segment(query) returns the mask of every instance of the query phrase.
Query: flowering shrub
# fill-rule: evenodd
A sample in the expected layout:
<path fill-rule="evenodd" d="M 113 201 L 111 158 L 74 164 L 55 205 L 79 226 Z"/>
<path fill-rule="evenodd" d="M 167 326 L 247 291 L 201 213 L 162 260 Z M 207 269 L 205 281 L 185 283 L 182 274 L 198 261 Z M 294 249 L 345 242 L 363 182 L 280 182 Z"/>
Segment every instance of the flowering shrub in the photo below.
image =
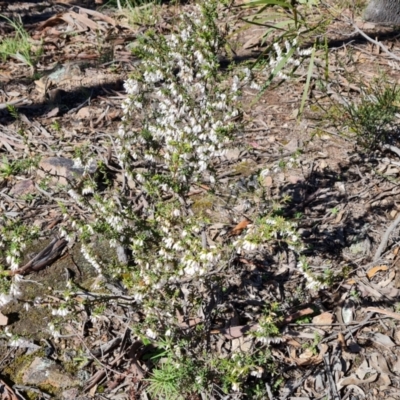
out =
<path fill-rule="evenodd" d="M 219 70 L 218 54 L 224 45 L 224 38 L 219 33 L 215 23 L 215 7 L 207 3 L 203 7 L 203 14 L 195 13 L 182 16 L 178 32 L 167 38 L 148 31 L 143 37 L 135 53 L 143 60 L 133 75 L 125 84 L 128 97 L 123 104 L 124 116 L 115 145 L 117 157 L 127 180 L 132 180 L 145 198 L 146 206 L 139 215 L 125 201 L 117 200 L 114 194 L 105 197 L 94 194 L 94 201 L 87 201 L 88 188 L 93 188 L 93 179 L 88 174 L 79 191 L 70 190 L 71 197 L 82 207 L 89 209 L 96 216 L 94 224 L 79 220 L 73 221 L 72 228 L 83 236 L 83 254 L 99 273 L 104 269 L 95 258 L 89 243 L 94 232 L 108 236 L 112 247 L 129 246 L 134 260 L 134 266 L 126 283 L 131 288 L 137 301 L 143 301 L 168 284 L 174 284 L 184 277 L 190 277 L 207 274 L 217 266 L 223 255 L 223 249 L 206 245 L 201 236 L 202 224 L 193 214 L 187 203 L 187 195 L 192 186 L 200 182 L 213 186 L 215 182 L 213 162 L 224 153 L 226 144 L 236 128 L 234 120 L 239 114 L 237 104 L 241 82 L 239 76 L 233 76 L 230 85 Z M 69 233 L 64 229 L 62 234 L 68 238 Z M 81 167 L 86 165 L 81 159 Z"/>
<path fill-rule="evenodd" d="M 65 206 L 60 205 L 66 220 L 59 233 L 69 242 L 79 239 L 84 257 L 95 269 L 99 277 L 95 282 L 100 285 L 108 278 L 115 278 L 122 282 L 141 317 L 131 330 L 146 343 L 152 342 L 162 349 L 169 362 L 162 363 L 149 380 L 152 393 L 164 395 L 171 399 L 183 393 L 210 390 L 210 382 L 235 366 L 223 386 L 236 392 L 249 375 L 259 379 L 266 368 L 265 357 L 258 359 L 241 355 L 232 356 L 230 361 L 215 362 L 209 352 L 210 321 L 219 311 L 212 303 L 216 297 L 217 288 L 228 286 L 228 278 L 223 272 L 231 263 L 236 254 L 263 253 L 267 242 L 281 243 L 296 251 L 302 247 L 294 225 L 271 211 L 256 219 L 233 243 L 209 243 L 205 233 L 206 219 L 195 215 L 190 206 L 189 193 L 197 185 L 206 185 L 210 192 L 217 187 L 216 166 L 231 138 L 238 128 L 241 88 L 246 83 L 256 87 L 248 68 L 235 75 L 221 72 L 217 55 L 222 53 L 226 41 L 216 25 L 216 1 L 206 1 L 194 12 L 182 15 L 175 33 L 166 37 L 149 32 L 144 35 L 135 51 L 142 61 L 125 84 L 127 97 L 123 104 L 123 120 L 112 146 L 124 177 L 121 187 L 100 186 L 95 175 L 102 169 L 99 163 L 95 172 L 93 156 L 82 150 L 76 156 L 75 164 L 84 171 L 76 186 L 69 189 L 68 196 L 85 212 L 73 217 Z M 60 336 L 61 320 L 71 318 L 82 305 L 71 302 L 78 291 L 69 280 L 63 303 L 53 310 L 54 320 L 48 325 L 53 336 Z M 260 320 L 253 337 L 263 345 L 279 341 L 279 330 L 276 325 L 275 314 L 267 312 Z M 104 263 L 96 254 L 97 239 L 106 240 L 115 251 L 115 259 Z M 10 253 L 9 264 L 16 265 L 21 245 Z M 165 384 L 172 376 L 177 386 L 165 393 Z M 102 312 L 101 306 L 89 316 L 94 322 Z"/>
<path fill-rule="evenodd" d="M 14 271 L 19 268 L 22 253 L 28 244 L 38 236 L 38 229 L 26 226 L 20 222 L 16 222 L 9 218 L 3 215 L 0 221 L 0 253 L 11 270 Z M 13 280 L 7 279 L 3 276 L 10 274 L 4 266 L 0 265 L 0 288 L 0 307 L 8 303 L 13 299 L 18 297 L 21 291 L 19 285 L 22 278 L 20 275 L 16 275 Z"/>

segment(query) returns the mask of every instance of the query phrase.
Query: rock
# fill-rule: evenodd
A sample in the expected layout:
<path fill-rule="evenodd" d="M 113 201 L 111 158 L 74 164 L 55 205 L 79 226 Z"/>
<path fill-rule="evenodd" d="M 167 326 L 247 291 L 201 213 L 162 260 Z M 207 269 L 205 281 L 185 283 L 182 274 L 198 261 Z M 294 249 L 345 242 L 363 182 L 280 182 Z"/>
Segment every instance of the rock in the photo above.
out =
<path fill-rule="evenodd" d="M 304 178 L 300 176 L 296 175 L 289 175 L 288 177 L 288 181 L 292 184 L 296 184 L 301 182 L 304 181 Z"/>
<path fill-rule="evenodd" d="M 20 197 L 25 195 L 32 194 L 36 193 L 36 189 L 33 181 L 29 179 L 28 180 L 24 180 L 17 183 L 12 187 L 9 193 L 11 196 Z"/>
<path fill-rule="evenodd" d="M 61 395 L 61 399 L 64 400 L 90 400 L 90 398 L 82 395 L 83 396 L 78 395 L 80 394 L 80 391 L 78 389 L 74 388 L 73 389 L 69 389 L 62 392 Z"/>
<path fill-rule="evenodd" d="M 58 183 L 64 185 L 68 185 L 68 179 L 72 180 L 82 175 L 85 169 L 78 167 L 74 166 L 74 162 L 73 160 L 61 157 L 50 157 L 40 160 L 38 174 L 42 178 L 52 176 L 53 183 Z M 94 172 L 95 168 L 89 172 Z"/>
<path fill-rule="evenodd" d="M 391 25 L 400 25 L 400 2 L 397 0 L 371 0 L 366 9 L 364 13 L 364 19 L 369 22 Z"/>
<path fill-rule="evenodd" d="M 79 380 L 75 380 L 66 372 L 55 361 L 45 358 L 36 357 L 30 365 L 25 371 L 22 377 L 23 384 L 28 385 L 50 385 L 56 389 L 66 388 L 80 385 Z"/>
<path fill-rule="evenodd" d="M 84 107 L 79 110 L 76 115 L 76 118 L 80 120 L 85 119 L 89 119 L 94 117 L 98 112 L 98 110 L 90 106 L 86 106 L 88 107 Z"/>
<path fill-rule="evenodd" d="M 298 140 L 296 138 L 292 138 L 284 147 L 285 149 L 290 152 L 294 152 L 298 150 L 299 146 Z"/>
<path fill-rule="evenodd" d="M 229 161 L 238 160 L 239 158 L 239 156 L 242 150 L 238 148 L 227 149 L 224 155 L 224 159 L 228 160 Z"/>
<path fill-rule="evenodd" d="M 4 315 L 0 312 L 0 325 L 4 326 L 8 324 L 8 317 Z"/>

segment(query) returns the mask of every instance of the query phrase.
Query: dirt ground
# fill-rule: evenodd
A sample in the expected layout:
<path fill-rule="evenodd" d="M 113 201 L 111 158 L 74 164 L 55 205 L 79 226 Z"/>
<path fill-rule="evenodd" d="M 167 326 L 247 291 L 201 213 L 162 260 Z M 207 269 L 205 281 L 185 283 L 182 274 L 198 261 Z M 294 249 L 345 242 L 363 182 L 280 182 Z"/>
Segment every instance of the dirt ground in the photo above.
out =
<path fill-rule="evenodd" d="M 326 53 L 319 48 L 303 116 L 297 118 L 308 70 L 301 66 L 290 80 L 274 83 L 258 98 L 256 89 L 246 89 L 243 94 L 245 128 L 234 140 L 226 158 L 218 167 L 222 186 L 236 188 L 230 196 L 237 198 L 229 207 L 208 203 L 204 192 L 193 198 L 195 212 L 207 212 L 215 224 L 233 226 L 241 220 L 241 193 L 251 190 L 252 177 L 257 171 L 268 170 L 262 183 L 272 202 L 281 202 L 285 195 L 288 199 L 283 208 L 284 217 L 296 220 L 306 248 L 304 254 L 312 271 L 327 279 L 325 289 L 310 291 L 290 253 L 265 263 L 255 260 L 242 260 L 242 274 L 236 277 L 237 301 L 231 303 L 240 320 L 244 320 L 248 308 L 261 306 L 266 301 L 277 301 L 287 317 L 282 328 L 282 343 L 270 343 L 270 351 L 278 367 L 276 374 L 282 378 L 278 387 L 271 388 L 269 378 L 265 379 L 265 399 L 400 399 L 400 366 L 399 291 L 400 287 L 399 226 L 393 225 L 387 239 L 384 234 L 399 215 L 400 174 L 398 129 L 391 132 L 390 148 L 363 149 L 345 124 L 346 115 L 338 113 L 336 105 L 346 100 L 357 102 L 366 89 L 378 86 L 382 80 L 396 86 L 400 75 L 400 63 L 361 35 L 351 23 L 353 16 L 357 27 L 400 57 L 398 30 L 362 23 L 360 7 L 355 10 L 341 2 L 333 2 L 319 11 L 328 19 Z M 132 26 L 116 10 L 88 1 L 64 1 L 0 2 L 3 15 L 11 18 L 19 15 L 34 44 L 43 41 L 44 50 L 33 67 L 15 59 L 0 60 L 0 156 L 6 156 L 9 161 L 24 158 L 28 154 L 72 158 L 76 147 L 87 146 L 103 160 L 109 160 L 108 136 L 116 133 L 122 116 L 121 103 L 125 96 L 123 83 L 138 61 L 132 55 L 129 47 L 148 27 L 145 23 Z M 25 310 L 21 301 L 1 310 L 8 318 L 8 325 L 0 328 L 0 393 L 4 399 L 37 398 L 148 399 L 137 371 L 146 363 L 140 359 L 139 345 L 129 338 L 130 309 L 128 304 L 110 306 L 95 322 L 84 316 L 76 326 L 66 326 L 62 337 L 55 339 L 45 333 L 48 321 L 44 302 L 37 312 Z M 60 216 L 57 207 L 44 201 L 49 196 L 57 196 L 57 191 L 38 185 L 41 178 L 36 172 L 0 181 L 0 209 L 9 216 L 21 216 L 50 236 Z M 34 275 L 44 286 L 40 293 L 44 299 L 51 294 L 44 287 L 62 285 L 66 280 L 63 270 L 71 270 L 84 291 L 92 272 L 72 249 L 70 255 Z M 65 389 L 58 381 L 44 384 L 27 383 L 26 370 L 36 355 L 49 358 L 81 384 L 78 389 Z M 260 43 L 265 28 L 253 26 L 232 36 L 235 62 L 253 62 L 267 48 Z M 159 33 L 167 35 L 173 28 L 169 23 L 179 6 L 164 3 L 155 26 Z M 238 345 L 225 338 L 223 328 L 212 337 L 227 351 Z M 26 337 L 31 345 L 9 346 L 9 333 Z M 242 26 L 241 12 L 232 8 L 230 19 L 223 23 Z M 5 20 L 0 20 L 0 38 L 12 35 L 14 31 Z M 40 241 L 27 251 L 25 262 L 49 243 Z M 214 395 L 216 399 L 246 398 L 243 393 Z M 328 70 L 329 91 L 321 90 L 319 82 Z M 31 288 L 25 295 L 25 302 L 36 302 Z M 31 189 L 19 186 L 22 181 L 30 181 Z M 254 73 L 262 79 L 262 71 L 256 68 Z"/>

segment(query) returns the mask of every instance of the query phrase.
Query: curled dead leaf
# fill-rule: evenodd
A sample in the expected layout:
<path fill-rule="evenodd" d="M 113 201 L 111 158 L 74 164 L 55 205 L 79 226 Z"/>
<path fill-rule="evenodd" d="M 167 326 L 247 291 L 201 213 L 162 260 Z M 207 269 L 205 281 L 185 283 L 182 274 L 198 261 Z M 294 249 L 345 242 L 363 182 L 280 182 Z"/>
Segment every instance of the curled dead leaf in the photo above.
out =
<path fill-rule="evenodd" d="M 370 279 L 374 276 L 375 276 L 377 272 L 381 271 L 385 271 L 388 270 L 389 267 L 385 265 L 379 265 L 381 266 L 376 266 L 370 269 L 367 273 L 367 277 Z"/>
<path fill-rule="evenodd" d="M 244 229 L 251 223 L 251 221 L 247 219 L 245 219 L 241 221 L 226 235 L 229 237 L 233 236 L 237 236 L 241 234 Z"/>
<path fill-rule="evenodd" d="M 337 389 L 339 390 L 346 386 L 350 385 L 354 385 L 358 387 L 360 385 L 364 385 L 364 384 L 373 382 L 377 379 L 378 375 L 376 372 L 375 374 L 371 374 L 368 378 L 362 380 L 357 378 L 358 377 L 354 374 L 348 377 L 342 378 L 337 384 Z"/>

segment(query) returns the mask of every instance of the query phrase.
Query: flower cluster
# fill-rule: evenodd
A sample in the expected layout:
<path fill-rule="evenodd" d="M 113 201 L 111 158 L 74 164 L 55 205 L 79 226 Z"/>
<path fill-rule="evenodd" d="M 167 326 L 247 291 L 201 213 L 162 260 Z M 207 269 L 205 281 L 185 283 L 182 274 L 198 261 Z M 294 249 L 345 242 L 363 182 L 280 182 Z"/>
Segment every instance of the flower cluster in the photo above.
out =
<path fill-rule="evenodd" d="M 34 227 L 25 227 L 22 223 L 3 217 L 0 221 L 0 254 L 12 271 L 14 271 L 19 268 L 21 260 L 20 259 L 22 253 L 33 239 L 37 237 L 38 229 Z M 12 279 L 4 277 L 0 280 L 0 306 L 3 306 L 21 295 L 20 283 L 23 278 L 19 275 L 15 275 Z M 4 269 L 4 267 L 0 265 L 0 271 Z"/>
<path fill-rule="evenodd" d="M 301 60 L 305 57 L 308 57 L 312 52 L 312 48 L 306 49 L 300 49 L 298 46 L 298 39 L 294 38 L 293 40 L 286 40 L 284 43 L 284 50 L 277 41 L 273 44 L 273 48 L 276 55 L 276 57 L 272 55 L 270 56 L 269 65 L 273 74 L 279 78 L 284 80 L 289 79 L 289 74 L 296 68 L 301 64 Z"/>
<path fill-rule="evenodd" d="M 315 277 L 315 276 L 311 271 L 308 265 L 304 259 L 302 259 L 297 263 L 297 267 L 301 274 L 306 278 L 307 282 L 307 289 L 308 289 L 316 291 L 326 288 L 326 285 Z"/>
<path fill-rule="evenodd" d="M 138 52 L 143 59 L 139 72 L 125 82 L 125 88 L 129 96 L 123 104 L 124 117 L 118 133 L 119 159 L 122 167 L 149 190 L 155 184 L 165 192 L 176 192 L 181 193 L 187 191 L 191 184 L 204 177 L 207 171 L 209 182 L 214 183 L 215 179 L 212 173 L 211 163 L 213 159 L 224 154 L 225 143 L 229 140 L 229 136 L 235 127 L 233 120 L 238 114 L 238 109 L 233 105 L 240 89 L 238 79 L 234 77 L 231 87 L 220 81 L 217 53 L 223 44 L 221 36 L 213 34 L 217 28 L 206 23 L 193 14 L 188 24 L 188 15 L 183 15 L 179 32 L 166 38 L 149 32 L 144 38 Z M 136 172 L 129 167 L 131 158 L 147 160 L 152 169 L 143 172 Z M 137 130 L 132 129 L 132 115 L 141 116 L 142 126 Z"/>
<path fill-rule="evenodd" d="M 271 215 L 266 218 L 260 218 L 252 224 L 247 226 L 247 232 L 234 243 L 238 253 L 246 252 L 261 251 L 271 240 L 275 241 L 279 240 L 283 241 L 292 249 L 298 251 L 301 249 L 301 243 L 296 228 L 296 223 L 286 220 L 280 216 Z"/>

